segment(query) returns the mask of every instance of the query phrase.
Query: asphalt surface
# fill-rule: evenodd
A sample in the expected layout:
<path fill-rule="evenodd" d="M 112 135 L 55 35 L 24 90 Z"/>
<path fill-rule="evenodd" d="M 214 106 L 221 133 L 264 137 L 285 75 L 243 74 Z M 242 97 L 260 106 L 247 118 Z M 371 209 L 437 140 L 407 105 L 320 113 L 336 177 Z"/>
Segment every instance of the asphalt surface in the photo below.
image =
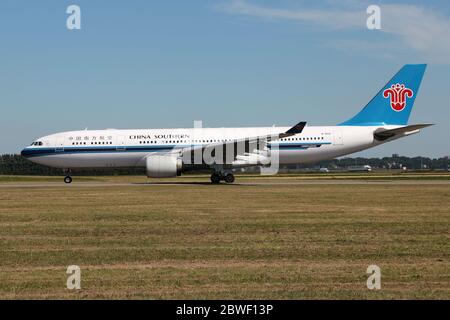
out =
<path fill-rule="evenodd" d="M 221 183 L 221 185 L 234 186 L 271 186 L 294 185 L 379 185 L 450 185 L 450 180 L 394 180 L 383 179 L 377 180 L 353 180 L 349 179 L 335 180 L 303 180 L 287 181 L 283 179 L 278 180 L 276 178 L 268 180 L 253 180 L 249 181 L 236 179 L 236 182 L 232 184 Z M 161 186 L 182 186 L 205 185 L 214 186 L 206 179 L 203 181 L 160 181 L 140 183 L 132 182 L 128 183 L 124 182 L 96 182 L 76 181 L 76 178 L 72 184 L 66 184 L 62 182 L 39 182 L 7 183 L 9 182 L 0 183 L 0 188 L 31 188 L 64 187 L 68 188 L 79 187 L 132 187 Z"/>

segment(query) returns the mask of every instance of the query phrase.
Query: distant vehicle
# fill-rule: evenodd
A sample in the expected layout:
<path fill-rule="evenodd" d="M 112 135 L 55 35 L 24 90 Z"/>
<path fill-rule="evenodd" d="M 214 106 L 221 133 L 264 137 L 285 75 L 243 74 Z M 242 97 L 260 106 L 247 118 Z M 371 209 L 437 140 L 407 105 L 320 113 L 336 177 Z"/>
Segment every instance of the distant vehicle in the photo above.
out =
<path fill-rule="evenodd" d="M 349 171 L 354 172 L 368 172 L 372 171 L 372 170 L 371 166 L 367 165 L 363 165 L 359 166 L 350 166 L 346 169 Z"/>
<path fill-rule="evenodd" d="M 324 167 L 322 168 L 321 169 L 320 167 L 319 172 L 324 173 L 329 173 L 330 171 L 328 168 Z"/>
<path fill-rule="evenodd" d="M 126 130 L 89 130 L 62 132 L 40 138 L 24 149 L 21 154 L 35 163 L 63 169 L 66 175 L 64 182 L 72 183 L 71 169 L 98 168 L 140 167 L 146 168 L 147 176 L 154 178 L 166 178 L 180 176 L 183 172 L 210 169 L 212 183 L 234 183 L 234 176 L 232 170 L 250 167 L 264 167 L 272 164 L 281 165 L 310 163 L 330 159 L 357 152 L 417 133 L 431 124 L 422 124 L 408 125 L 408 121 L 426 66 L 427 65 L 405 65 L 375 96 L 360 112 L 350 119 L 336 126 L 306 126 L 306 122 L 300 122 L 292 127 L 205 128 L 144 129 Z M 135 116 L 127 105 L 120 110 L 124 117 Z M 353 171 L 371 171 L 370 166 L 360 166 L 349 169 Z M 223 116 L 239 117 L 239 114 L 227 114 L 225 109 Z M 273 112 L 284 114 L 281 109 Z"/>

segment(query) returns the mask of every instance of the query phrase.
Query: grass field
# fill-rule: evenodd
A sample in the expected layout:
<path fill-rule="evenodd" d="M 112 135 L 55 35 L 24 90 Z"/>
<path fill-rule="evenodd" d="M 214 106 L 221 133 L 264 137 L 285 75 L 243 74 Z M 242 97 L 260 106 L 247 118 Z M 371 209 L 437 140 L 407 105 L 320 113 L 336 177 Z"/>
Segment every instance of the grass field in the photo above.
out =
<path fill-rule="evenodd" d="M 450 185 L 433 180 L 415 184 L 413 177 L 401 185 L 382 180 L 375 183 L 302 183 L 305 177 L 283 176 L 276 178 L 237 177 L 237 182 L 246 181 L 241 185 L 208 185 L 206 177 L 188 177 L 180 179 L 178 184 L 139 184 L 148 181 L 143 177 L 124 177 L 76 178 L 72 185 L 66 186 L 57 178 L 22 177 L 18 179 L 0 176 L 0 299 L 24 298 L 41 299 L 52 298 L 77 299 L 94 298 L 205 299 L 271 298 L 276 299 L 382 299 L 450 299 Z M 73 264 L 80 266 L 82 274 L 81 290 L 69 291 L 66 287 L 66 267 Z M 368 290 L 366 268 L 372 264 L 379 265 L 382 273 L 382 290 Z M 41 187 L 26 184 L 45 182 Z"/>

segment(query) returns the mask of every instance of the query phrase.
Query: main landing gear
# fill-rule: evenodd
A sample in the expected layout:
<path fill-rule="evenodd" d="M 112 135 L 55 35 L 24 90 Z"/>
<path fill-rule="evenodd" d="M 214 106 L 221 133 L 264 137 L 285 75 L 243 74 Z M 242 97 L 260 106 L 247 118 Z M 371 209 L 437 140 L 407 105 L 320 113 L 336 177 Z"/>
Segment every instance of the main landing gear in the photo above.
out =
<path fill-rule="evenodd" d="M 235 178 L 233 174 L 231 173 L 222 174 L 222 173 L 215 172 L 211 175 L 210 180 L 211 178 L 211 183 L 215 184 L 219 184 L 222 180 L 230 184 L 234 182 L 235 180 Z"/>
<path fill-rule="evenodd" d="M 64 171 L 66 176 L 64 177 L 64 181 L 67 185 L 68 184 L 72 183 L 72 179 L 73 180 L 70 174 L 71 174 L 71 171 L 70 170 L 66 170 Z"/>

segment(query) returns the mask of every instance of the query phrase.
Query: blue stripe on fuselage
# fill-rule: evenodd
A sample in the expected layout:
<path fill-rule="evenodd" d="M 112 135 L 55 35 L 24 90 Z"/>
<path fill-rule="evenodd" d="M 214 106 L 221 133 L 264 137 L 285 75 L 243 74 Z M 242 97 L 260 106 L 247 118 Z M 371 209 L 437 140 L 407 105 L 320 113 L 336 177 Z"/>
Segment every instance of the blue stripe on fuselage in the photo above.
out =
<path fill-rule="evenodd" d="M 183 148 L 190 147 L 193 145 L 157 145 L 153 146 L 120 146 L 84 147 L 66 147 L 58 149 L 59 148 L 26 148 L 22 150 L 21 155 L 28 158 L 33 157 L 66 154 L 109 153 L 138 152 L 149 152 L 169 150 L 176 148 Z M 283 150 L 296 149 L 300 150 L 308 148 L 307 145 L 314 145 L 318 146 L 322 145 L 331 144 L 330 142 L 322 142 L 318 143 L 290 143 L 278 144 L 278 148 Z"/>
<path fill-rule="evenodd" d="M 22 156 L 27 157 L 46 156 L 50 155 L 69 154 L 101 153 L 122 152 L 147 152 L 155 151 L 170 150 L 174 148 L 174 145 L 169 145 L 165 146 L 150 146 L 146 147 L 142 146 L 135 147 L 131 146 L 121 147 L 112 146 L 98 147 L 66 147 L 60 150 L 53 148 L 27 148 L 22 151 Z"/>

